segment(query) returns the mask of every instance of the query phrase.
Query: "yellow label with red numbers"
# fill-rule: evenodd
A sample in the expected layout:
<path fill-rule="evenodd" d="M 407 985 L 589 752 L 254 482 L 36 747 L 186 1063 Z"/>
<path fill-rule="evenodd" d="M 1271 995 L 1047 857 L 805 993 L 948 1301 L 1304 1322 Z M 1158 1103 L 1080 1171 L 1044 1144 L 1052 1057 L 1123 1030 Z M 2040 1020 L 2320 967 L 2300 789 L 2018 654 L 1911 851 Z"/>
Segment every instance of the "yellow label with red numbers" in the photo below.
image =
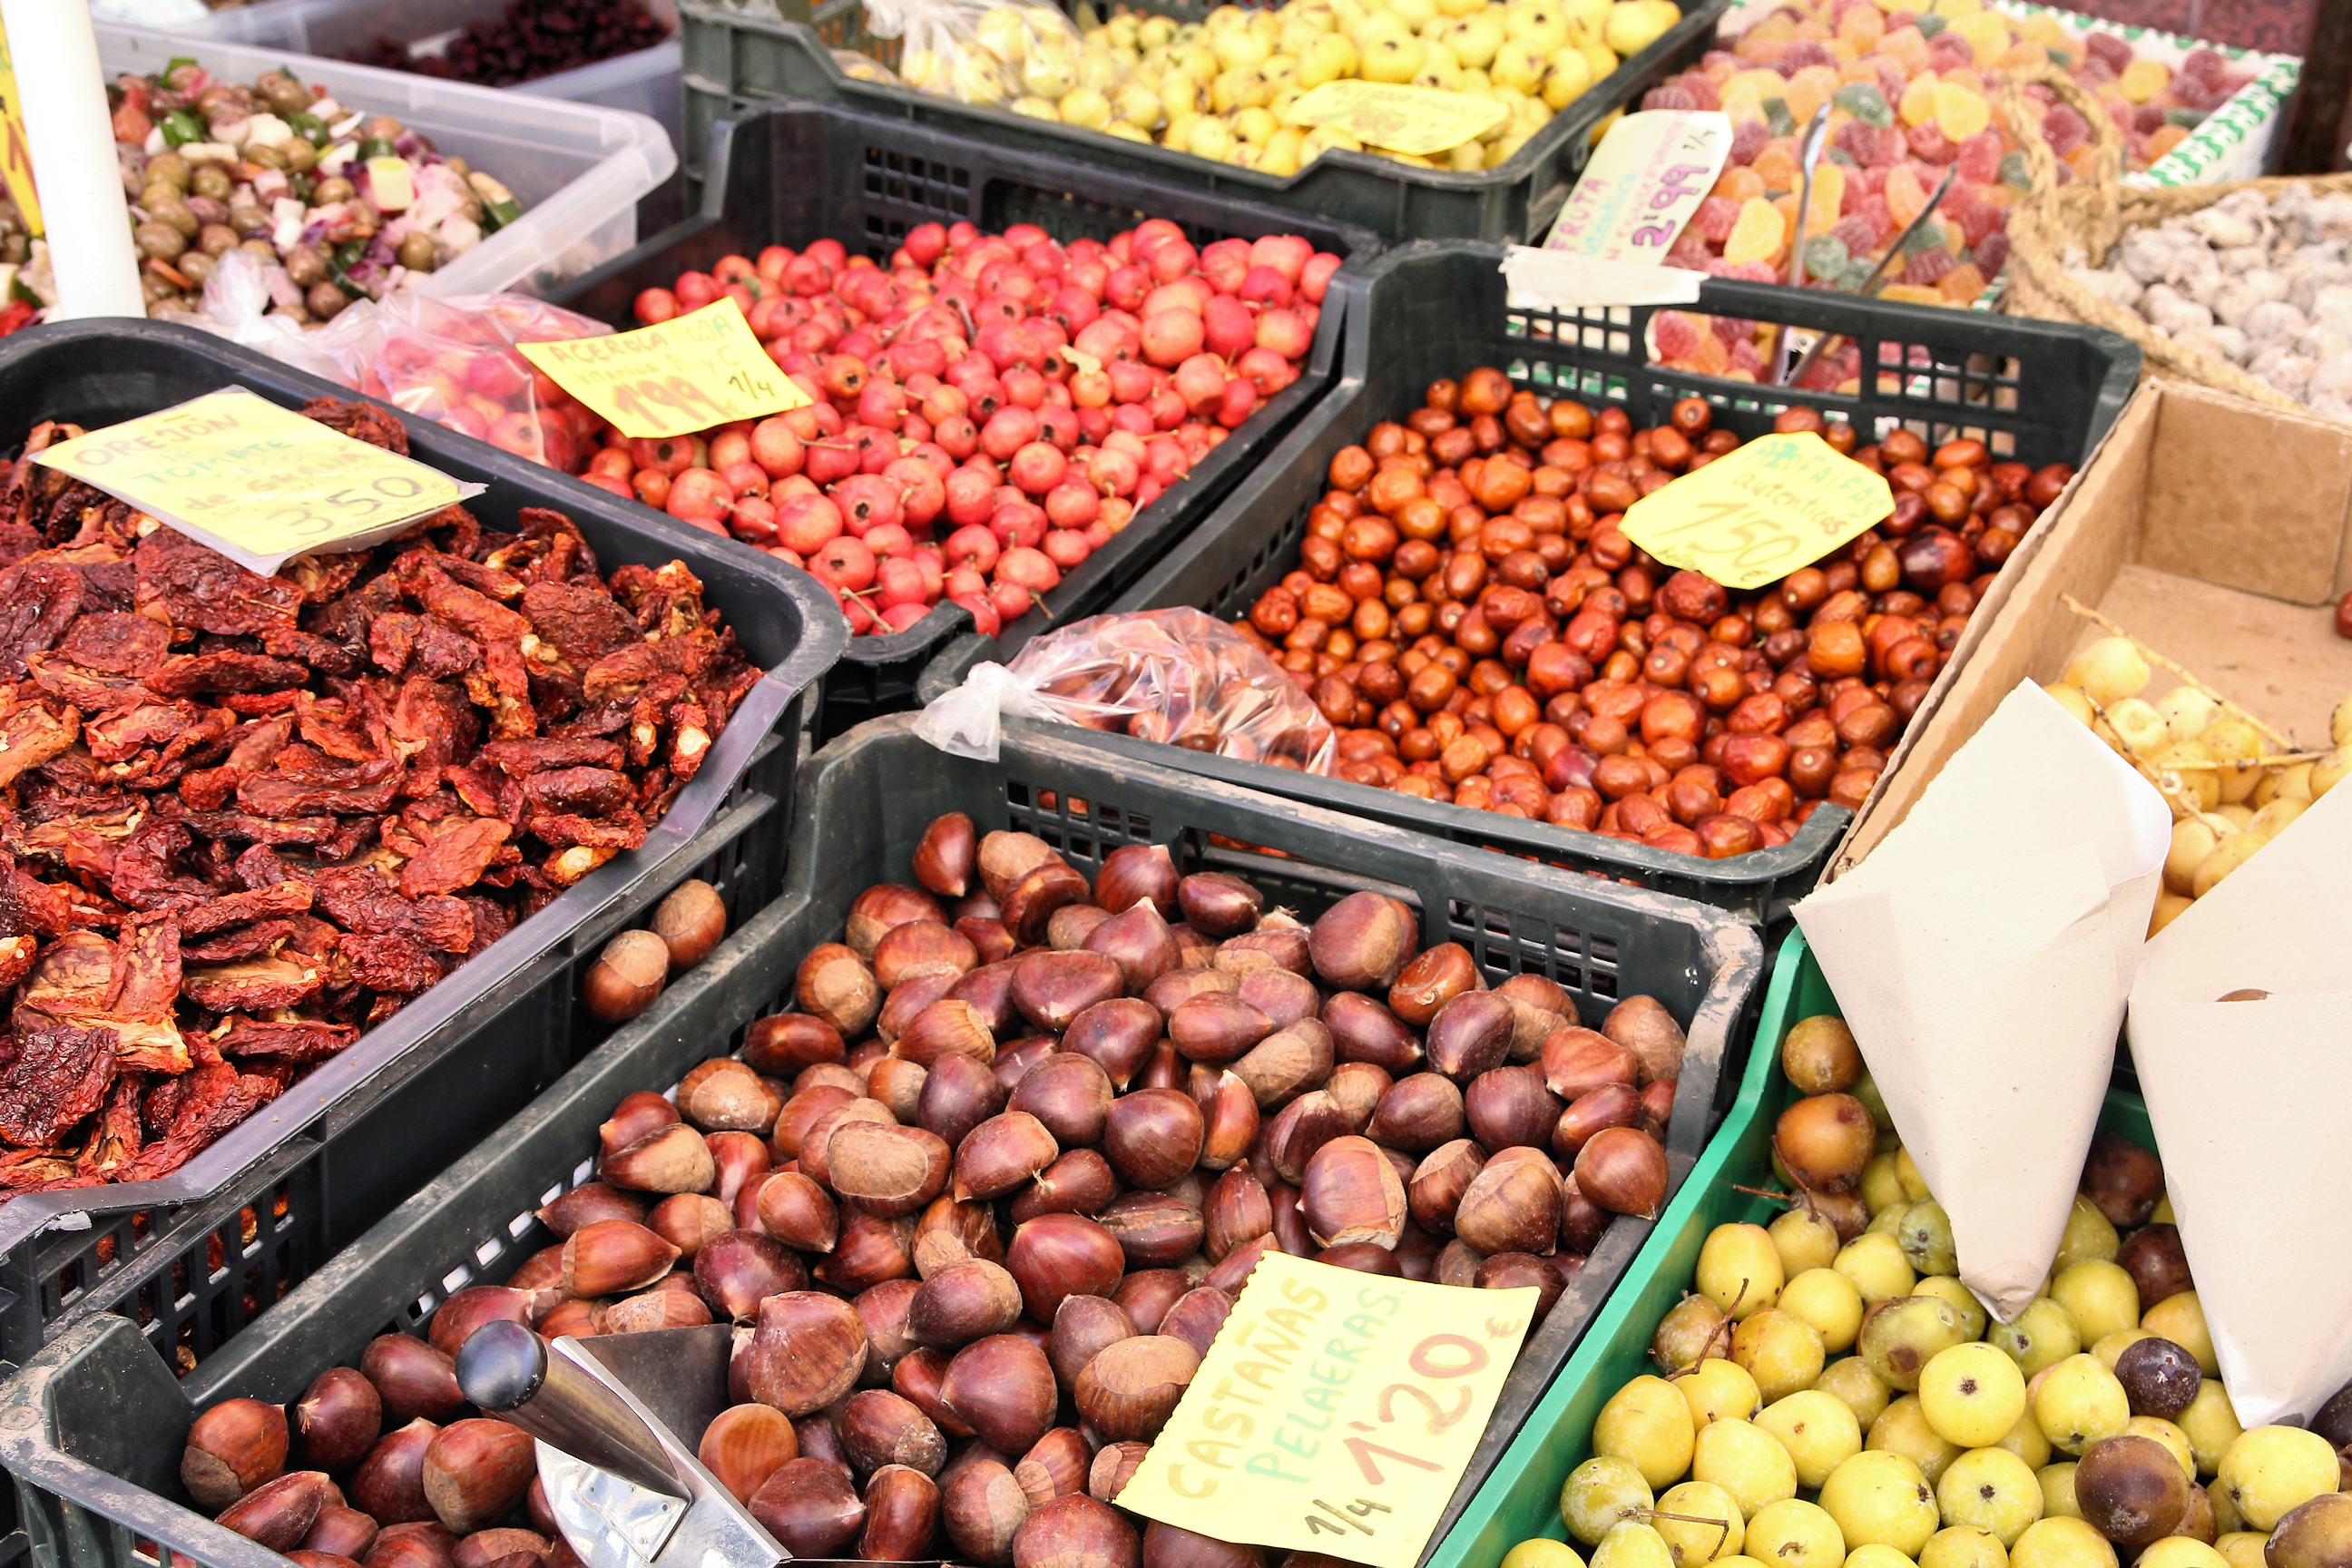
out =
<path fill-rule="evenodd" d="M 1633 542 L 1666 565 L 1701 572 L 1729 589 L 1743 590 L 1764 586 L 1813 563 L 1889 516 L 1895 502 L 1886 479 L 1834 450 L 1816 434 L 1803 432 L 1765 436 L 1743 445 L 1640 500 L 1624 513 L 1620 528 Z"/>
<path fill-rule="evenodd" d="M 730 296 L 688 315 L 628 332 L 565 341 L 520 343 L 521 353 L 569 394 L 631 437 L 657 438 L 683 436 L 808 405 L 813 400 L 776 365 L 750 328 L 740 306 Z"/>

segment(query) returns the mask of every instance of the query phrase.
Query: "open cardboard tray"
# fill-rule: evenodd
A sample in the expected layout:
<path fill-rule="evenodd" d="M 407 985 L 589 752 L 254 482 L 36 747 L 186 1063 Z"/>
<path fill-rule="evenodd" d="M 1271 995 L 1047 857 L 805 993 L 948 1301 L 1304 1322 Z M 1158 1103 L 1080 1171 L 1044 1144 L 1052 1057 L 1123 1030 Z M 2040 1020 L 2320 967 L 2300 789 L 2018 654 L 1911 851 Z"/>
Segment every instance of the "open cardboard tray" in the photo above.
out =
<path fill-rule="evenodd" d="M 1688 1029 L 1688 1047 L 1669 1131 L 1669 1164 L 1677 1184 L 1704 1149 L 1760 977 L 1758 936 L 1716 910 L 1479 853 L 1092 751 L 1053 731 L 1010 737 L 997 763 L 949 757 L 923 743 L 902 715 L 868 723 L 822 751 L 802 770 L 787 892 L 530 1106 L 317 1272 L 278 1307 L 177 1384 L 131 1324 L 107 1318 L 77 1325 L 0 1390 L 0 1462 L 14 1475 L 34 1549 L 57 1568 L 147 1568 L 132 1552 L 141 1539 L 216 1568 L 266 1568 L 278 1560 L 188 1509 L 176 1477 L 185 1430 L 196 1412 L 234 1394 L 290 1402 L 329 1364 L 353 1364 L 370 1337 L 418 1326 L 442 1300 L 468 1284 L 499 1281 L 551 1238 L 532 1211 L 593 1175 L 597 1126 L 626 1091 L 669 1089 L 698 1060 L 737 1047 L 750 1021 L 789 1005 L 798 959 L 838 933 L 850 901 L 868 884 L 902 876 L 925 826 L 942 811 L 964 810 L 981 831 L 1014 827 L 1041 835 L 1090 876 L 1119 844 L 1165 843 L 1181 869 L 1230 869 L 1308 920 L 1350 889 L 1377 886 L 1419 909 L 1424 942 L 1462 942 L 1492 982 L 1523 971 L 1548 974 L 1570 992 L 1591 1023 L 1624 994 L 1649 991 Z M 1620 1217 L 1524 1349 L 1446 1518 L 1466 1502 L 1632 1261 L 1652 1225 Z M 1265 847 L 1274 856 L 1218 847 L 1234 840 Z"/>
<path fill-rule="evenodd" d="M 1565 1540 L 1559 1499 L 1568 1475 L 1592 1453 L 1592 1426 L 1604 1404 L 1627 1382 L 1655 1370 L 1648 1352 L 1659 1321 L 1690 1290 L 1701 1246 L 1715 1226 L 1729 1223 L 1766 1224 L 1785 1207 L 1758 1194 L 1783 1186 L 1775 1177 L 1772 1139 L 1780 1111 L 1795 1096 L 1780 1067 L 1780 1044 L 1793 1023 L 1841 1010 L 1801 932 L 1792 931 L 1781 944 L 1736 1102 L 1688 1181 L 1664 1211 L 1632 1269 L 1454 1528 L 1425 1561 L 1423 1568 L 1496 1568 L 1511 1547 L 1534 1537 Z M 2135 1091 L 2109 1089 L 2098 1127 L 2151 1149 L 2155 1145 L 2145 1103 Z"/>
<path fill-rule="evenodd" d="M 2352 643 L 2336 634 L 2333 610 L 2352 579 L 2352 427 L 2175 381 L 2156 380 L 2139 388 L 2095 458 L 2027 539 L 1956 649 L 1952 678 L 1914 722 L 1837 851 L 1830 879 L 1860 863 L 1907 813 L 1949 759 L 2021 680 L 2056 681 L 2075 654 L 2107 633 L 2063 605 L 2068 594 L 2199 675 L 2219 692 L 2311 749 L 2326 749 L 2331 711 L 2352 689 Z M 2158 669 L 2149 690 L 2167 690 L 2176 679 Z"/>
<path fill-rule="evenodd" d="M 1088 559 L 1066 574 L 1045 602 L 1003 630 L 1010 647 L 1050 626 L 1097 612 L 1202 521 L 1274 442 L 1318 404 L 1334 381 L 1362 263 L 1381 247 L 1370 232 L 1328 219 L 1275 209 L 1002 146 L 971 130 L 958 135 L 827 103 L 783 102 L 760 105 L 717 129 L 702 212 L 586 277 L 558 296 L 566 306 L 625 329 L 635 325 L 632 306 L 641 289 L 672 286 L 682 270 L 708 268 L 729 253 L 752 257 L 771 243 L 801 247 L 827 235 L 884 263 L 910 227 L 967 219 L 988 232 L 1031 222 L 1064 242 L 1086 236 L 1102 239 L 1155 216 L 1178 222 L 1195 243 L 1294 232 L 1351 263 L 1333 279 L 1302 374 Z M 920 670 L 949 641 L 971 632 L 970 612 L 943 601 L 904 632 L 853 637 L 825 682 L 820 739 L 911 704 Z"/>
<path fill-rule="evenodd" d="M 423 419 L 404 416 L 415 458 L 449 475 L 489 486 L 467 505 L 491 527 L 510 525 L 519 508 L 548 505 L 573 518 L 604 567 L 685 560 L 751 659 L 768 668 L 716 741 L 702 769 L 639 850 L 618 855 L 172 1173 L 157 1181 L 20 1196 L 0 1205 L 0 1357 L 19 1363 L 73 1321 L 116 1310 L 134 1312 L 168 1359 L 190 1366 L 561 1074 L 606 1032 L 573 1005 L 577 974 L 614 931 L 640 921 L 662 895 L 691 876 L 714 881 L 739 922 L 770 901 L 782 883 L 803 697 L 838 656 L 846 629 L 826 594 L 801 572 Z M 160 322 L 96 321 L 34 328 L 0 341 L 0 405 L 16 411 L 0 436 L 13 447 L 37 419 L 53 417 L 97 427 L 237 384 L 285 405 L 353 394 L 191 328 Z"/>

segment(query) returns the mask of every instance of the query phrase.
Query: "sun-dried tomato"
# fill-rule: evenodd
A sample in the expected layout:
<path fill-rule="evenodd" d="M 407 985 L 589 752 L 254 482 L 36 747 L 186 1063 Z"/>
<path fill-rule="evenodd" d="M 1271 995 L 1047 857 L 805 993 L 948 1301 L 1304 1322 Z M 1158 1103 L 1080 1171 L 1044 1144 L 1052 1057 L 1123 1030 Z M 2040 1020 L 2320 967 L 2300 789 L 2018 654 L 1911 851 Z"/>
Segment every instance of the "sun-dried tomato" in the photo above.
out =
<path fill-rule="evenodd" d="M 399 888 L 403 897 L 415 900 L 434 894 L 453 894 L 473 885 L 498 858 L 511 832 L 507 823 L 493 817 L 478 817 L 455 825 L 426 841 L 420 854 L 411 858 L 400 870 Z"/>

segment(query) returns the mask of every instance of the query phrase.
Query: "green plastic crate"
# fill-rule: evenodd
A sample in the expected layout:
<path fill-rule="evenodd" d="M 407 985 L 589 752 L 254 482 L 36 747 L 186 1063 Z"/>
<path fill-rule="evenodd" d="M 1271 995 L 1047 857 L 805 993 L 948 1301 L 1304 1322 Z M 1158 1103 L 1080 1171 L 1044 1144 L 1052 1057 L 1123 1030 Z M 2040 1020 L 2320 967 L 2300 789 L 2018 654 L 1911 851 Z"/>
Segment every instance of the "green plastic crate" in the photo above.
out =
<path fill-rule="evenodd" d="M 1724 1223 L 1769 1223 L 1782 1208 L 1738 1189 L 1774 1186 L 1769 1142 L 1780 1114 L 1793 1095 L 1779 1067 L 1780 1045 L 1792 1024 L 1809 1016 L 1842 1012 L 1801 931 L 1790 932 L 1780 951 L 1738 1095 L 1725 1121 L 1624 1278 L 1489 1477 L 1422 1568 L 1495 1568 L 1513 1545 L 1535 1536 L 1567 1539 L 1557 1500 L 1569 1473 L 1591 1455 L 1591 1430 L 1603 1405 L 1626 1382 L 1653 1370 L 1647 1352 L 1657 1324 L 1690 1289 L 1702 1243 L 1714 1227 Z M 2099 1128 L 2151 1147 L 2155 1144 L 2144 1101 L 2136 1092 L 2110 1088 Z"/>

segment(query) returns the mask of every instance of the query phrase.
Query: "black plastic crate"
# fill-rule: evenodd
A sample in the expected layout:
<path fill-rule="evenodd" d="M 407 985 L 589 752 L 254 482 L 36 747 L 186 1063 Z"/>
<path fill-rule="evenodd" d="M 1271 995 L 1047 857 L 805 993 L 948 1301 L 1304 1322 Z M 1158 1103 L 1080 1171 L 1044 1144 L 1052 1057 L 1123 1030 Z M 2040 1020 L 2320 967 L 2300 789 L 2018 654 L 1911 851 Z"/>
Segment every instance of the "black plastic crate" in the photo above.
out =
<path fill-rule="evenodd" d="M 1716 424 L 1749 437 L 1769 432 L 1779 410 L 1801 405 L 1849 422 L 1870 442 L 1902 426 L 1935 445 L 1966 434 L 1983 439 L 2000 461 L 2084 463 L 2119 413 L 2137 380 L 2140 351 L 2118 334 L 2076 326 L 1710 278 L 1693 310 L 1848 334 L 1859 342 L 1864 364 L 1901 363 L 1850 395 L 1687 374 L 1650 363 L 1643 343 L 1653 307 L 1558 311 L 1507 304 L 1498 247 L 1446 242 L 1404 246 L 1382 255 L 1363 279 L 1365 331 L 1350 335 L 1340 384 L 1208 520 L 1115 605 L 1119 612 L 1188 605 L 1233 621 L 1294 566 L 1308 512 L 1326 491 L 1330 459 L 1380 420 L 1402 418 L 1431 382 L 1489 363 L 1506 370 L 1516 386 L 1624 408 L 1636 429 L 1662 423 L 1675 400 L 1700 395 L 1716 405 Z M 1720 907 L 1757 925 L 1774 924 L 1815 881 L 1853 814 L 1824 805 L 1783 846 L 1716 861 L 1339 780 L 1085 730 L 1087 743 L 1448 839 L 1589 871 Z M 926 702 L 959 683 L 976 662 L 1010 656 L 969 637 L 949 647 L 924 677 L 919 694 Z"/>
<path fill-rule="evenodd" d="M 422 419 L 407 419 L 413 455 L 443 472 L 490 487 L 468 505 L 491 527 L 509 525 L 522 506 L 551 506 L 573 517 L 604 566 L 685 560 L 751 658 L 769 669 L 716 742 L 704 768 L 639 850 L 616 857 L 167 1177 L 158 1181 L 21 1196 L 0 1206 L 0 1357 L 18 1363 L 77 1321 L 112 1311 L 130 1315 L 179 1371 L 192 1367 L 563 1072 L 610 1032 L 574 1005 L 578 973 L 616 930 L 641 921 L 662 895 L 690 877 L 713 882 L 736 921 L 750 918 L 782 889 L 805 694 L 838 655 L 846 629 L 822 587 L 772 557 L 645 511 L 593 488 Z M 350 393 L 200 331 L 167 323 L 99 321 L 32 329 L 0 342 L 0 405 L 16 411 L 0 437 L 16 442 L 35 419 L 56 416 L 95 427 L 238 384 L 286 405 Z"/>
<path fill-rule="evenodd" d="M 837 47 L 894 62 L 898 40 L 875 38 L 864 29 L 862 0 L 831 0 L 809 22 L 779 20 L 728 0 L 679 0 L 686 141 L 679 153 L 689 183 L 704 175 L 705 151 L 717 141 L 716 123 L 762 100 L 800 99 L 843 104 L 1103 170 L 1132 174 L 1181 187 L 1356 223 L 1391 243 L 1433 237 L 1538 241 L 1548 231 L 1589 158 L 1595 127 L 1666 76 L 1698 63 L 1732 0 L 1686 0 L 1680 23 L 1559 112 L 1500 168 L 1471 173 L 1420 168 L 1362 153 L 1329 153 L 1291 176 L 1276 176 L 1146 144 L 853 77 L 831 55 Z M 1130 10 L 1200 22 L 1212 7 L 1203 0 L 1119 0 Z M 804 16 L 803 0 L 761 0 L 757 9 Z"/>
<path fill-rule="evenodd" d="M 1049 731 L 1009 738 L 999 763 L 951 758 L 926 745 L 905 715 L 871 723 L 825 749 L 802 771 L 788 892 L 534 1103 L 310 1278 L 289 1300 L 177 1384 L 130 1326 L 111 1319 L 77 1326 L 0 1390 L 0 1461 L 14 1475 L 35 1549 L 52 1568 L 147 1568 L 131 1549 L 142 1539 L 219 1568 L 264 1568 L 275 1559 L 185 1508 L 176 1472 L 185 1429 L 195 1412 L 226 1396 L 291 1401 L 325 1365 L 352 1363 L 374 1333 L 415 1327 L 455 1289 L 497 1280 L 551 1239 L 532 1215 L 538 1205 L 592 1175 L 597 1126 L 624 1092 L 671 1087 L 698 1059 L 738 1045 L 749 1021 L 787 1005 L 798 958 L 837 933 L 850 900 L 867 883 L 902 875 L 923 828 L 939 812 L 965 810 L 982 830 L 1013 826 L 1040 833 L 1089 874 L 1121 843 L 1166 843 L 1182 869 L 1233 869 L 1307 919 L 1354 888 L 1382 887 L 1420 910 L 1425 941 L 1462 941 L 1494 981 L 1522 971 L 1549 974 L 1594 1022 L 1624 994 L 1650 991 L 1688 1028 L 1688 1044 L 1668 1142 L 1674 1183 L 1686 1175 L 1738 1077 L 1733 1047 L 1751 1033 L 1762 956 L 1758 936 L 1716 910 L 1543 868 L 1499 859 L 1149 765 L 1130 766 Z M 1619 1218 L 1528 1343 L 1446 1518 L 1465 1505 L 1650 1233 L 1651 1224 Z M 1285 858 L 1221 847 L 1212 838 L 1261 845 Z"/>
<path fill-rule="evenodd" d="M 770 243 L 799 247 L 827 235 L 883 261 L 914 226 L 968 220 L 990 231 L 1026 221 L 1062 240 L 1108 237 L 1150 216 L 1174 220 L 1197 243 L 1292 232 L 1349 261 L 1327 293 L 1313 350 L 1298 378 L 1066 577 L 1042 606 L 1003 628 L 1006 646 L 1014 647 L 1050 625 L 1098 612 L 1203 519 L 1263 453 L 1320 399 L 1333 381 L 1353 279 L 1380 244 L 1364 230 L 995 146 L 976 135 L 946 133 L 822 103 L 761 104 L 719 130 L 701 215 L 650 239 L 567 289 L 560 302 L 591 316 L 628 328 L 636 294 L 734 253 L 751 257 Z M 972 624 L 969 612 L 944 601 L 904 632 L 852 637 L 825 682 L 820 737 L 826 740 L 864 720 L 910 706 L 922 667 Z"/>

